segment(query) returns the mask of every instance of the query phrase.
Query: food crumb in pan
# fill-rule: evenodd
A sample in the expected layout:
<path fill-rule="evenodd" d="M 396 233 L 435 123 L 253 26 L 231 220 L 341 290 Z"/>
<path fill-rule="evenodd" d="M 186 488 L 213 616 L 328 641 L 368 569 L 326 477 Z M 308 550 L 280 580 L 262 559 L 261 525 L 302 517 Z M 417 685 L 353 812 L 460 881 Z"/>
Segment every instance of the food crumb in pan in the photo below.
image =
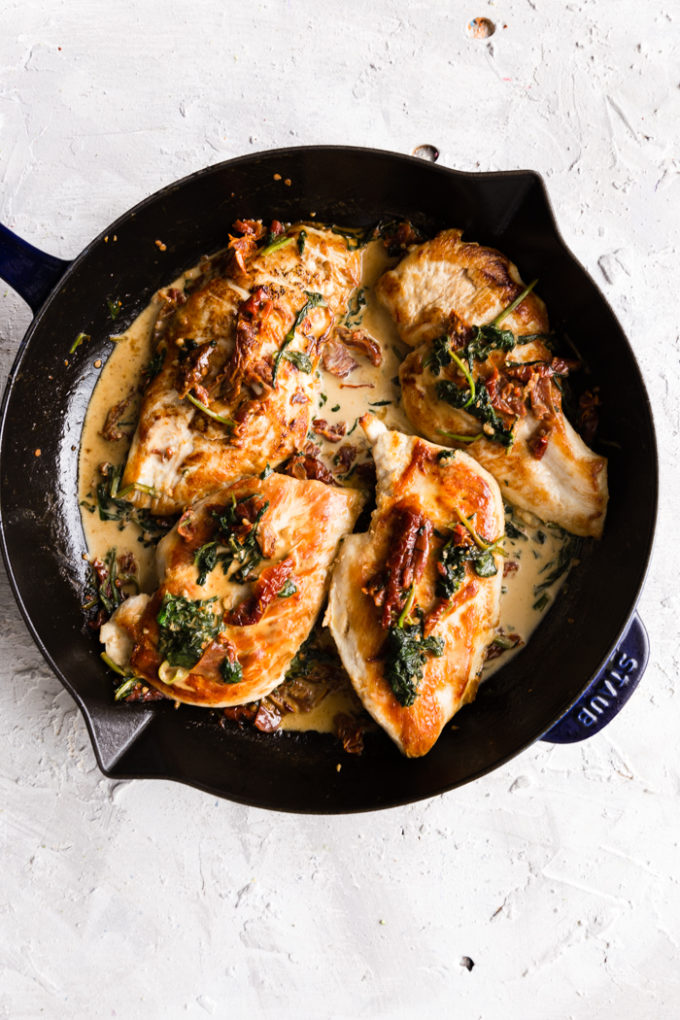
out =
<path fill-rule="evenodd" d="M 341 763 L 337 763 L 336 766 L 336 772 L 340 772 L 342 768 L 342 764 Z"/>
<path fill-rule="evenodd" d="M 34 451 L 34 455 L 37 457 L 40 457 L 41 455 L 41 450 L 42 449 L 38 448 Z"/>
<path fill-rule="evenodd" d="M 94 367 L 98 369 L 101 368 L 102 363 L 100 359 L 96 359 L 94 363 Z"/>
<path fill-rule="evenodd" d="M 473 969 L 475 965 L 473 960 L 467 956 L 463 956 L 460 960 L 460 965 L 469 971 Z"/>
<path fill-rule="evenodd" d="M 286 178 L 284 181 L 284 185 L 289 187 L 292 185 L 292 181 L 290 178 Z"/>
<path fill-rule="evenodd" d="M 278 173 L 274 173 L 273 175 L 273 179 L 276 181 L 280 181 L 282 179 L 282 175 Z"/>
<path fill-rule="evenodd" d="M 158 248 L 161 252 L 163 252 L 167 251 L 167 245 L 157 238 L 154 243 Z"/>

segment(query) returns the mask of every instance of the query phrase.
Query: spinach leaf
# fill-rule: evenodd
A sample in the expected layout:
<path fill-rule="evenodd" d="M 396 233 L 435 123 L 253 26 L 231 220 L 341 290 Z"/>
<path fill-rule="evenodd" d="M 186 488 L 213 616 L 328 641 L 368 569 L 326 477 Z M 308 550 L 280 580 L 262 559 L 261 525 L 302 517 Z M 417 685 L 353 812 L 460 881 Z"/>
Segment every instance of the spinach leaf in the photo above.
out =
<path fill-rule="evenodd" d="M 348 302 L 348 311 L 345 317 L 345 324 L 349 329 L 358 327 L 361 323 L 367 302 L 364 288 L 360 288 L 353 297 Z"/>
<path fill-rule="evenodd" d="M 547 564 L 545 569 L 552 565 L 552 570 L 548 573 L 542 582 L 534 586 L 534 596 L 539 596 L 555 583 L 570 567 L 573 559 L 579 556 L 583 543 L 582 539 L 572 536 L 560 547 L 556 562 Z"/>
<path fill-rule="evenodd" d="M 198 573 L 197 584 L 201 586 L 205 584 L 208 574 L 213 570 L 217 563 L 218 558 L 217 551 L 217 541 L 212 541 L 201 546 L 197 551 L 194 558 L 194 562 L 198 569 Z"/>
<path fill-rule="evenodd" d="M 483 423 L 485 437 L 509 448 L 513 442 L 513 428 L 506 427 L 502 419 L 491 405 L 489 395 L 485 386 L 478 386 L 470 402 L 470 389 L 458 387 L 453 381 L 446 379 L 437 381 L 436 391 L 439 398 L 455 408 L 462 409 Z"/>
<path fill-rule="evenodd" d="M 163 365 L 165 357 L 166 351 L 165 347 L 159 347 L 154 353 L 144 369 L 142 373 L 144 380 L 144 385 L 147 386 L 159 373 Z"/>
<path fill-rule="evenodd" d="M 241 682 L 243 678 L 243 672 L 242 667 L 238 659 L 231 661 L 226 655 L 220 666 L 220 672 L 223 682 L 229 684 L 233 684 Z"/>
<path fill-rule="evenodd" d="M 502 539 L 498 538 L 493 542 L 487 542 L 480 538 L 469 520 L 458 511 L 459 520 L 464 524 L 473 540 L 473 544 L 462 544 L 454 529 L 452 536 L 441 548 L 439 559 L 439 567 L 435 593 L 442 598 L 451 598 L 459 589 L 465 578 L 465 564 L 470 563 L 478 577 L 486 578 L 495 576 L 498 571 L 493 553 L 498 549 Z"/>
<path fill-rule="evenodd" d="M 450 344 L 451 340 L 450 336 L 445 334 L 433 340 L 431 349 L 424 359 L 425 366 L 430 368 L 433 375 L 439 375 L 442 370 L 452 362 L 451 349 Z"/>
<path fill-rule="evenodd" d="M 514 349 L 519 341 L 510 330 L 503 330 L 491 325 L 474 327 L 474 334 L 472 338 L 466 345 L 462 353 L 471 368 L 474 360 L 485 361 L 492 352 L 496 350 L 507 352 Z"/>
<path fill-rule="evenodd" d="M 276 385 L 276 378 L 280 362 L 285 350 L 290 344 L 294 338 L 296 331 L 302 323 L 308 312 L 315 307 L 320 306 L 326 306 L 326 302 L 322 294 L 315 292 L 304 291 L 307 300 L 297 313 L 294 323 L 284 338 L 283 342 L 274 360 L 272 375 L 272 385 Z"/>
<path fill-rule="evenodd" d="M 172 666 L 191 668 L 198 662 L 206 645 L 213 639 L 220 629 L 221 619 L 219 614 L 212 613 L 208 607 L 217 600 L 213 598 L 206 600 L 194 600 L 166 593 L 157 616 L 159 628 L 159 654 Z"/>
<path fill-rule="evenodd" d="M 120 490 L 120 482 L 123 471 L 123 465 L 114 465 L 107 463 L 100 467 L 100 480 L 96 487 L 96 506 L 84 500 L 80 504 L 92 512 L 97 508 L 101 521 L 117 521 L 121 532 L 128 523 L 134 523 L 142 532 L 138 539 L 147 547 L 157 543 L 172 527 L 174 519 L 154 515 L 149 510 L 138 508 L 122 496 L 133 488 L 154 494 L 152 489 L 136 485 Z"/>
<path fill-rule="evenodd" d="M 286 351 L 282 354 L 284 358 L 294 364 L 298 369 L 306 374 L 311 374 L 313 367 L 311 360 L 307 354 L 303 352 L 293 351 Z"/>
<path fill-rule="evenodd" d="M 230 578 L 235 582 L 241 584 L 246 582 L 262 559 L 262 553 L 258 539 L 258 526 L 269 505 L 269 501 L 265 501 L 256 514 L 246 534 L 237 537 L 234 531 L 241 524 L 243 516 L 242 505 L 251 500 L 262 496 L 258 492 L 238 501 L 232 496 L 232 503 L 224 508 L 222 512 L 212 512 L 219 525 L 218 545 L 225 547 L 220 551 L 216 551 L 215 563 L 220 562 L 225 575 L 234 561 L 240 565 Z"/>
<path fill-rule="evenodd" d="M 389 628 L 385 649 L 385 675 L 398 702 L 405 707 L 413 705 L 418 695 L 418 688 L 423 675 L 423 670 L 429 654 L 440 658 L 444 650 L 444 642 L 442 638 L 431 636 L 423 639 L 422 621 L 412 625 L 396 626 Z"/>

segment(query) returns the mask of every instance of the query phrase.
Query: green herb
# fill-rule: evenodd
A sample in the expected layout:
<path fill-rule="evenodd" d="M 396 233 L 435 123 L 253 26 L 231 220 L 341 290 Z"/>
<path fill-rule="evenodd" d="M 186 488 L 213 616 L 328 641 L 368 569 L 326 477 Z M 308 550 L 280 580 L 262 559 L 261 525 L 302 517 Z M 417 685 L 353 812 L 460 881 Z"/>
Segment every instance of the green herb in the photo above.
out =
<path fill-rule="evenodd" d="M 499 313 L 490 324 L 492 326 L 497 326 L 512 312 L 517 308 L 534 288 L 538 282 L 537 278 L 527 285 L 521 293 L 512 301 L 510 305 Z"/>
<path fill-rule="evenodd" d="M 409 590 L 403 609 L 399 616 L 397 624 L 397 628 L 403 628 L 409 619 L 415 599 L 415 583 L 412 583 Z"/>
<path fill-rule="evenodd" d="M 440 657 L 444 650 L 444 642 L 442 638 L 431 636 L 423 639 L 422 621 L 412 625 L 391 627 L 388 632 L 385 649 L 385 676 L 398 702 L 405 707 L 413 705 L 417 697 L 419 684 L 422 678 L 428 654 Z"/>
<path fill-rule="evenodd" d="M 476 389 L 474 379 L 469 368 L 465 364 L 458 356 L 455 352 L 451 351 L 451 357 L 454 362 L 464 377 L 468 385 L 469 391 L 466 401 L 461 405 L 464 410 L 469 406 L 474 403 L 476 395 Z"/>
<path fill-rule="evenodd" d="M 125 599 L 123 588 L 124 578 L 118 576 L 117 551 L 114 546 L 108 550 L 103 559 L 103 568 L 97 572 L 93 571 L 93 583 L 96 593 L 96 598 L 109 617 Z"/>
<path fill-rule="evenodd" d="M 148 385 L 159 373 L 163 365 L 165 358 L 166 349 L 163 347 L 157 349 L 144 369 L 142 374 L 145 378 L 145 385 Z"/>
<path fill-rule="evenodd" d="M 198 573 L 197 584 L 200 586 L 204 585 L 208 575 L 214 568 L 217 563 L 217 542 L 213 541 L 205 544 L 198 549 L 194 558 L 194 562 L 198 569 Z"/>
<path fill-rule="evenodd" d="M 324 406 L 328 399 L 327 395 L 325 393 L 321 393 L 320 396 L 319 406 L 322 407 Z"/>
<path fill-rule="evenodd" d="M 259 479 L 263 480 L 269 477 L 273 472 L 273 470 L 267 462 L 265 467 L 259 475 Z"/>
<path fill-rule="evenodd" d="M 493 351 L 498 350 L 506 352 L 513 350 L 519 341 L 510 330 L 501 330 L 492 325 L 474 327 L 474 334 L 471 340 L 466 344 L 463 353 L 471 367 L 474 360 L 485 361 Z"/>
<path fill-rule="evenodd" d="M 544 593 L 533 605 L 533 609 L 537 611 L 542 611 L 547 605 L 549 601 L 549 596 Z"/>
<path fill-rule="evenodd" d="M 281 589 L 278 594 L 278 598 L 287 598 L 298 592 L 298 589 L 296 585 L 293 580 L 288 578 Z"/>
<path fill-rule="evenodd" d="M 318 634 L 313 630 L 312 633 L 302 645 L 294 657 L 285 675 L 285 681 L 304 679 L 323 670 L 324 676 L 328 671 L 326 667 L 338 668 L 338 661 L 336 656 L 318 643 Z"/>
<path fill-rule="evenodd" d="M 534 595 L 537 596 L 553 585 L 569 568 L 573 559 L 579 555 L 582 547 L 582 540 L 572 536 L 566 540 L 560 549 L 554 566 L 552 561 L 546 565 L 545 570 L 552 565 L 553 568 L 540 584 L 534 586 Z"/>
<path fill-rule="evenodd" d="M 505 531 L 508 538 L 513 539 L 517 539 L 528 540 L 527 535 L 517 528 L 511 520 L 506 520 Z"/>
<path fill-rule="evenodd" d="M 151 514 L 147 509 L 140 509 L 122 496 L 134 489 L 148 489 L 151 493 L 156 491 L 137 483 L 122 490 L 119 489 L 123 469 L 123 465 L 104 464 L 100 470 L 101 479 L 96 488 L 97 507 L 83 501 L 81 505 L 92 512 L 98 508 L 100 521 L 117 521 L 119 530 L 123 530 L 127 523 L 134 523 L 144 534 L 138 539 L 146 546 L 154 544 L 173 526 L 173 520 Z"/>
<path fill-rule="evenodd" d="M 455 408 L 462 409 L 485 425 L 484 434 L 486 438 L 498 442 L 507 447 L 511 446 L 513 442 L 513 428 L 507 428 L 502 419 L 491 405 L 489 395 L 486 387 L 478 387 L 473 402 L 470 404 L 470 394 L 467 389 L 463 390 L 450 380 L 444 379 L 437 382 L 437 396 Z"/>
<path fill-rule="evenodd" d="M 472 435 L 467 435 L 455 433 L 437 428 L 437 433 L 452 441 L 467 443 L 472 443 L 484 437 L 484 433 L 479 433 Z"/>
<path fill-rule="evenodd" d="M 259 509 L 245 537 L 239 539 L 232 531 L 241 524 L 243 515 L 242 504 L 261 495 L 257 493 L 237 502 L 234 496 L 231 504 L 220 513 L 215 511 L 213 515 L 218 522 L 221 540 L 226 548 L 217 553 L 216 562 L 220 562 L 225 575 L 234 561 L 240 565 L 230 579 L 239 584 L 245 583 L 261 560 L 262 553 L 258 540 L 258 526 L 270 504 L 267 500 Z"/>
<path fill-rule="evenodd" d="M 438 463 L 440 463 L 444 461 L 455 457 L 456 450 L 444 450 L 439 453 L 436 458 Z"/>
<path fill-rule="evenodd" d="M 373 402 L 369 402 L 369 406 L 377 407 L 378 406 L 384 406 L 391 405 L 394 401 L 387 399 L 381 400 Z"/>
<path fill-rule="evenodd" d="M 223 682 L 230 684 L 240 683 L 243 678 L 243 670 L 238 658 L 232 661 L 226 656 L 220 665 L 220 672 Z"/>
<path fill-rule="evenodd" d="M 278 250 L 295 240 L 293 236 L 283 235 L 278 237 L 258 252 L 262 256 L 266 256 L 277 250 Z"/>
<path fill-rule="evenodd" d="M 424 360 L 425 366 L 430 368 L 433 375 L 439 375 L 442 370 L 451 363 L 452 359 L 451 355 L 450 336 L 445 334 L 434 339 L 430 350 Z"/>
<path fill-rule="evenodd" d="M 348 311 L 345 317 L 345 325 L 349 328 L 355 328 L 359 326 L 363 318 L 364 311 L 367 301 L 365 294 L 365 289 L 361 288 L 356 293 L 348 302 Z"/>
<path fill-rule="evenodd" d="M 113 321 L 117 318 L 120 313 L 122 306 L 121 300 L 107 298 L 107 304 L 109 312 L 110 317 Z"/>
<path fill-rule="evenodd" d="M 307 237 L 307 233 L 304 228 L 299 231 L 297 242 L 299 255 L 303 254 Z"/>
<path fill-rule="evenodd" d="M 276 385 L 276 378 L 280 361 L 283 355 L 285 350 L 293 340 L 297 329 L 302 323 L 308 312 L 315 307 L 320 306 L 326 306 L 325 298 L 320 293 L 304 291 L 308 299 L 298 312 L 291 328 L 285 336 L 282 344 L 274 360 L 272 376 L 272 385 Z"/>
<path fill-rule="evenodd" d="M 133 675 L 128 677 L 118 686 L 114 689 L 114 701 L 118 702 L 125 699 L 133 690 L 139 682 L 138 678 Z"/>
<path fill-rule="evenodd" d="M 347 432 L 347 436 L 351 435 L 354 432 L 358 425 L 359 421 L 359 417 L 356 417 L 351 429 Z"/>
<path fill-rule="evenodd" d="M 194 600 L 166 593 L 157 616 L 159 628 L 159 651 L 161 658 L 173 666 L 191 668 L 198 662 L 206 645 L 214 638 L 220 629 L 221 617 L 207 608 L 217 600 L 213 598 L 206 600 Z"/>
<path fill-rule="evenodd" d="M 102 652 L 100 656 L 106 666 L 125 679 L 114 690 L 114 701 L 120 701 L 125 699 L 141 681 L 135 674 L 123 669 L 110 658 L 106 652 Z"/>
<path fill-rule="evenodd" d="M 336 404 L 331 408 L 331 412 L 336 412 L 340 410 L 340 404 Z"/>
<path fill-rule="evenodd" d="M 311 360 L 306 353 L 295 351 L 286 351 L 282 354 L 284 358 L 294 364 L 298 369 L 306 374 L 311 374 L 313 367 Z"/>
<path fill-rule="evenodd" d="M 73 354 L 81 344 L 85 341 L 91 341 L 91 336 L 83 332 L 80 332 L 69 349 L 69 354 Z"/>
<path fill-rule="evenodd" d="M 372 226 L 362 231 L 358 229 L 347 229 L 332 225 L 330 228 L 332 232 L 343 237 L 349 250 L 355 250 L 368 244 L 375 234 L 376 227 Z"/>
<path fill-rule="evenodd" d="M 212 419 L 233 429 L 236 427 L 236 423 L 231 417 L 218 414 L 210 409 L 210 408 L 195 397 L 191 393 L 187 393 L 186 398 L 195 406 Z"/>
<path fill-rule="evenodd" d="M 451 598 L 459 589 L 465 578 L 465 564 L 470 563 L 477 575 L 484 578 L 495 576 L 498 572 L 493 553 L 499 551 L 502 537 L 490 543 L 480 537 L 470 521 L 457 511 L 460 522 L 464 524 L 473 539 L 473 545 L 457 544 L 455 533 L 442 547 L 439 557 L 439 573 L 436 584 L 436 594 L 443 598 Z"/>

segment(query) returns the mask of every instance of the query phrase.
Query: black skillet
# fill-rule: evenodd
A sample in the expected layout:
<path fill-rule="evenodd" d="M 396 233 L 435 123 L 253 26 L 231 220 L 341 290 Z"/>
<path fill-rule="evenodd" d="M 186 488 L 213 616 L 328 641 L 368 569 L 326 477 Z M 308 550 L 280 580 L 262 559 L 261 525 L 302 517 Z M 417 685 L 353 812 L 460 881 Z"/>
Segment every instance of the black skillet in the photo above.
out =
<path fill-rule="evenodd" d="M 299 812 L 346 812 L 398 805 L 444 792 L 494 769 L 539 738 L 560 742 L 579 740 L 600 730 L 628 699 L 643 672 L 648 653 L 645 631 L 634 612 L 651 550 L 657 502 L 657 461 L 651 409 L 631 348 L 604 297 L 560 239 L 540 177 L 531 172 L 463 174 L 402 155 L 358 148 L 316 147 L 263 152 L 210 167 L 160 191 L 117 220 L 71 263 L 43 254 L 0 226 L 0 275 L 27 300 L 35 314 L 12 369 L 5 393 L 1 425 L 0 501 L 3 554 L 18 604 L 38 647 L 83 712 L 101 770 L 110 778 L 172 778 L 246 804 Z M 564 320 L 587 360 L 602 397 L 601 436 L 610 440 L 610 506 L 603 541 L 591 543 L 527 648 L 483 686 L 475 703 L 461 712 L 425 759 L 405 760 L 383 734 L 370 736 L 363 757 L 346 756 L 332 737 L 313 733 L 266 735 L 232 726 L 220 728 L 211 714 L 187 707 L 114 705 L 111 677 L 101 662 L 96 638 L 84 629 L 80 606 L 85 578 L 84 543 L 77 498 L 78 446 L 85 412 L 102 363 L 113 349 L 108 335 L 124 330 L 158 289 L 205 254 L 221 248 L 235 218 L 296 220 L 314 215 L 321 221 L 364 227 L 385 216 L 408 217 L 429 233 L 451 225 L 463 228 L 468 238 L 499 247 L 517 263 L 525 279 L 536 277 L 554 321 Z M 69 356 L 69 347 L 81 330 L 93 338 Z M 119 317 L 112 323 L 106 299 L 123 303 Z"/>

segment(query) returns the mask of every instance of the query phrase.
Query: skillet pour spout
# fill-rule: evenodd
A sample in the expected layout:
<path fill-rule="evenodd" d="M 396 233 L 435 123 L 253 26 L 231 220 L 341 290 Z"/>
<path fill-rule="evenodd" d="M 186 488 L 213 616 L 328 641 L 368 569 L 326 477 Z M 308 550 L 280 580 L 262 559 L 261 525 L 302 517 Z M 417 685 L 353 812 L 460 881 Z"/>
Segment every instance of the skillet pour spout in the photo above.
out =
<path fill-rule="evenodd" d="M 42 654 L 83 712 L 100 768 L 108 777 L 174 779 L 242 803 L 286 811 L 336 813 L 390 807 L 443 793 L 498 767 L 538 739 L 569 743 L 599 732 L 628 700 L 644 671 L 649 651 L 644 628 L 634 612 L 651 553 L 657 506 L 658 472 L 652 410 L 631 348 L 606 299 L 560 238 L 541 178 L 534 172 L 462 173 L 409 156 L 369 149 L 322 146 L 283 149 L 249 155 L 209 167 L 159 191 L 109 225 L 72 263 L 44 254 L 0 225 L 0 275 L 27 300 L 35 316 L 20 347 L 6 386 L 0 422 L 0 537 L 8 574 L 22 614 Z M 383 733 L 369 734 L 362 757 L 345 756 L 329 735 L 313 733 L 267 735 L 251 729 L 221 728 L 207 711 L 164 704 L 114 705 L 109 674 L 100 659 L 97 638 L 84 627 L 81 608 L 86 568 L 78 499 L 78 449 L 84 415 L 98 377 L 97 361 L 104 362 L 112 350 L 111 332 L 123 332 L 159 289 L 206 254 L 222 249 L 234 219 L 298 220 L 313 214 L 319 221 L 366 228 L 383 218 L 409 219 L 427 235 L 455 225 L 470 238 L 506 251 L 528 279 L 540 276 L 541 296 L 585 351 L 602 400 L 601 433 L 608 441 L 611 500 L 603 540 L 591 542 L 527 647 L 481 687 L 476 701 L 458 714 L 427 758 L 406 761 Z M 92 339 L 69 355 L 73 341 L 82 331 Z M 107 301 L 120 302 L 121 313 L 113 324 Z"/>

